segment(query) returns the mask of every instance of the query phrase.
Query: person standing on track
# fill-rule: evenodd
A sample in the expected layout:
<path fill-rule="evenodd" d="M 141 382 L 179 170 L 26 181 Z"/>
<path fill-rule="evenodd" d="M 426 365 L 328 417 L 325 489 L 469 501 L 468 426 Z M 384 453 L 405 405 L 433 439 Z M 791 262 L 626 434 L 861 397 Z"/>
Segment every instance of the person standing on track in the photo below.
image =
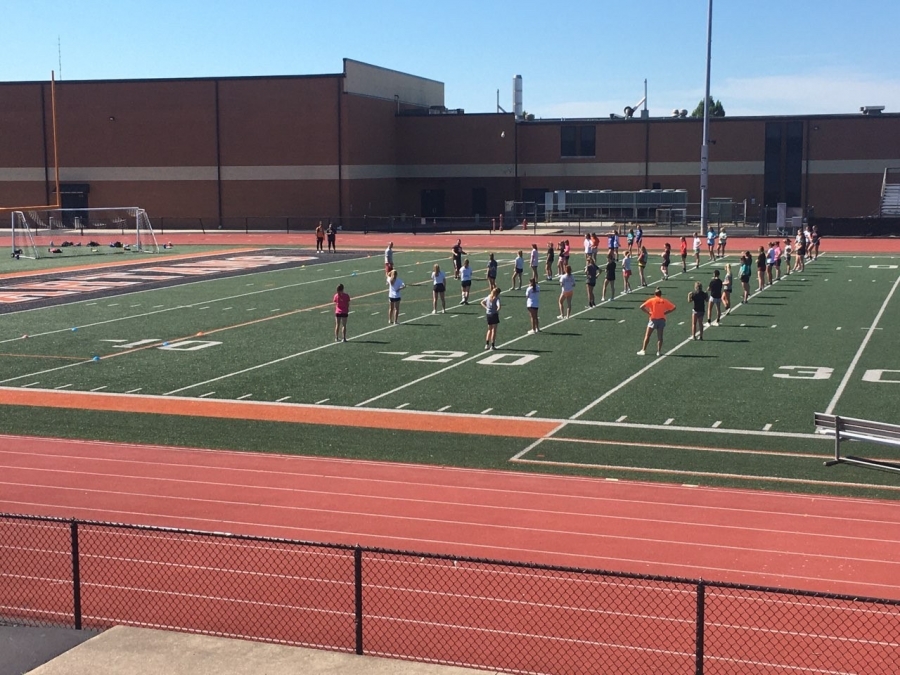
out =
<path fill-rule="evenodd" d="M 461 305 L 468 305 L 469 296 L 472 282 L 473 271 L 470 266 L 468 258 L 466 258 L 460 271 L 461 279 Z"/>
<path fill-rule="evenodd" d="M 398 321 L 401 298 L 401 292 L 405 285 L 402 280 L 398 278 L 397 270 L 395 268 L 387 277 L 387 282 L 389 289 L 389 325 L 396 325 Z"/>
<path fill-rule="evenodd" d="M 645 271 L 648 261 L 649 256 L 646 247 L 640 246 L 639 250 L 638 263 L 641 287 L 646 287 L 647 285 Z"/>
<path fill-rule="evenodd" d="M 393 262 L 393 242 L 390 242 L 384 252 L 384 258 L 385 274 L 388 275 L 394 269 Z"/>
<path fill-rule="evenodd" d="M 626 250 L 623 260 L 623 264 L 622 268 L 623 272 L 623 282 L 624 286 L 623 291 L 625 293 L 631 293 L 632 289 L 630 283 L 630 279 L 632 275 L 632 259 L 630 250 Z"/>
<path fill-rule="evenodd" d="M 532 245 L 532 249 L 530 253 L 530 265 L 532 273 L 531 278 L 536 280 L 538 276 L 539 257 L 538 244 L 534 243 Z"/>
<path fill-rule="evenodd" d="M 638 250 L 642 249 L 643 243 L 643 230 L 641 225 L 639 224 L 635 233 L 635 245 Z"/>
<path fill-rule="evenodd" d="M 546 280 L 551 281 L 553 278 L 554 248 L 553 243 L 551 241 L 548 245 L 546 256 L 545 269 Z"/>
<path fill-rule="evenodd" d="M 709 297 L 707 293 L 703 291 L 702 282 L 697 281 L 694 286 L 694 290 L 688 294 L 688 301 L 692 303 L 691 337 L 695 340 L 703 340 L 704 320 L 704 316 L 706 309 L 706 303 Z"/>
<path fill-rule="evenodd" d="M 663 344 L 663 334 L 666 323 L 666 316 L 671 312 L 675 311 L 676 307 L 673 303 L 662 297 L 662 290 L 657 287 L 653 297 L 644 302 L 639 308 L 649 315 L 649 322 L 645 334 L 641 350 L 636 353 L 641 356 L 646 355 L 646 349 L 653 331 L 657 330 L 657 356 L 661 356 Z"/>
<path fill-rule="evenodd" d="M 320 220 L 315 230 L 316 244 L 316 252 L 323 252 L 323 244 L 325 236 L 325 231 Z"/>
<path fill-rule="evenodd" d="M 336 231 L 335 227 L 330 220 L 325 232 L 327 238 L 328 244 L 328 251 L 332 253 L 336 253 Z"/>
<path fill-rule="evenodd" d="M 488 265 L 486 275 L 489 286 L 489 291 L 492 291 L 496 287 L 497 267 L 497 260 L 496 262 L 493 252 L 489 256 Z"/>
<path fill-rule="evenodd" d="M 494 286 L 487 297 L 480 302 L 481 306 L 486 310 L 487 329 L 485 341 L 485 350 L 491 349 L 496 350 L 495 346 L 497 327 L 500 321 L 500 317 L 499 313 L 501 308 L 500 298 L 500 289 Z"/>
<path fill-rule="evenodd" d="M 596 284 L 599 269 L 591 256 L 587 261 L 585 269 L 586 281 L 586 290 L 589 304 L 588 307 L 595 307 L 595 302 L 594 291 Z"/>
<path fill-rule="evenodd" d="M 724 284 L 720 278 L 720 274 L 719 270 L 714 270 L 713 278 L 710 282 L 707 290 L 709 297 L 709 306 L 707 317 L 707 324 L 711 326 L 712 320 L 712 312 L 714 306 L 716 310 L 716 325 L 720 325 L 721 313 L 722 296 Z"/>
<path fill-rule="evenodd" d="M 629 253 L 633 253 L 633 251 L 635 240 L 635 233 L 633 228 L 628 230 L 627 237 L 626 236 L 627 250 Z"/>
<path fill-rule="evenodd" d="M 790 275 L 792 268 L 792 255 L 793 251 L 790 238 L 785 238 L 783 250 L 785 259 L 785 276 Z"/>
<path fill-rule="evenodd" d="M 742 287 L 742 303 L 749 303 L 750 283 L 751 273 L 752 257 L 749 251 L 745 251 L 742 255 L 740 260 L 739 277 Z"/>
<path fill-rule="evenodd" d="M 716 235 L 715 231 L 710 224 L 706 235 L 707 241 L 708 250 L 709 258 L 713 262 L 716 258 L 715 250 L 716 246 Z"/>
<path fill-rule="evenodd" d="M 560 281 L 561 291 L 558 302 L 560 314 L 557 319 L 565 319 L 571 317 L 571 307 L 575 284 L 575 280 L 573 275 L 571 266 L 566 265 L 564 274 L 560 276 Z"/>
<path fill-rule="evenodd" d="M 523 251 L 519 250 L 516 258 L 515 258 L 510 291 L 517 290 L 521 290 L 524 270 L 524 264 Z"/>
<path fill-rule="evenodd" d="M 350 300 L 349 294 L 345 293 L 343 284 L 338 284 L 333 300 L 335 307 L 335 342 L 347 342 L 347 318 L 349 314 Z"/>
<path fill-rule="evenodd" d="M 698 232 L 694 232 L 693 237 L 693 249 L 695 265 L 695 269 L 699 269 L 700 263 L 701 239 Z"/>
<path fill-rule="evenodd" d="M 680 240 L 680 254 L 682 262 L 682 272 L 687 273 L 686 262 L 688 251 L 687 246 L 686 237 L 682 236 Z"/>
<path fill-rule="evenodd" d="M 615 300 L 615 283 L 616 277 L 617 259 L 615 251 L 611 251 L 608 256 L 605 268 L 605 276 L 601 296 L 601 302 L 606 302 L 607 287 L 610 291 L 610 301 Z"/>
<path fill-rule="evenodd" d="M 727 235 L 726 230 L 723 226 L 719 231 L 718 240 L 718 255 L 720 258 L 725 257 L 727 240 Z"/>
<path fill-rule="evenodd" d="M 670 264 L 671 254 L 671 248 L 670 244 L 666 241 L 662 255 L 662 263 L 660 269 L 664 280 L 668 280 L 668 272 Z"/>
<path fill-rule="evenodd" d="M 540 289 L 535 276 L 530 281 L 526 291 L 526 307 L 529 314 L 531 328 L 529 332 L 535 334 L 540 331 L 538 314 L 539 306 L 539 295 Z"/>
<path fill-rule="evenodd" d="M 731 294 L 733 290 L 733 284 L 732 267 L 730 263 L 726 263 L 724 268 L 725 273 L 722 296 L 724 310 L 722 314 L 726 315 L 730 312 L 731 306 Z"/>
<path fill-rule="evenodd" d="M 452 248 L 452 252 L 451 256 L 453 261 L 454 269 L 454 278 L 458 280 L 460 279 L 460 270 L 462 266 L 462 256 L 466 254 L 461 245 L 461 239 L 458 239 L 456 243 Z"/>
<path fill-rule="evenodd" d="M 438 264 L 434 264 L 431 276 L 433 287 L 433 307 L 432 314 L 436 314 L 438 298 L 440 300 L 442 309 L 442 313 L 446 313 L 445 289 L 446 276 Z"/>
<path fill-rule="evenodd" d="M 758 292 L 763 290 L 766 284 L 766 276 L 767 258 L 765 250 L 763 246 L 759 246 L 756 264 L 758 276 Z"/>

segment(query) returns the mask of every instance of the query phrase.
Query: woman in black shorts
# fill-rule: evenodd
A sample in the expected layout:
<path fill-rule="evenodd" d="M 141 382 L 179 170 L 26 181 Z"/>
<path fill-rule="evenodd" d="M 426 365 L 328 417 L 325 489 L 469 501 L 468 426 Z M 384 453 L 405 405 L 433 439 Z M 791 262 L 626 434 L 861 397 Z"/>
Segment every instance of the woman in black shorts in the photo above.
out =
<path fill-rule="evenodd" d="M 601 302 L 605 302 L 607 289 L 608 287 L 610 290 L 610 300 L 615 299 L 615 288 L 616 270 L 617 264 L 615 251 L 611 251 L 608 255 L 605 270 L 605 277 L 602 289 L 601 298 Z"/>
<path fill-rule="evenodd" d="M 485 344 L 484 350 L 492 349 L 496 350 L 495 344 L 497 327 L 500 321 L 499 313 L 501 306 L 499 298 L 500 292 L 499 288 L 495 287 L 490 291 L 490 295 L 481 301 L 481 305 L 486 311 L 487 328 Z"/>
<path fill-rule="evenodd" d="M 664 251 L 662 254 L 662 259 L 661 272 L 663 276 L 663 280 L 668 280 L 668 269 L 670 265 L 671 253 L 671 245 L 667 242 L 665 245 Z"/>
<path fill-rule="evenodd" d="M 441 271 L 439 265 L 435 263 L 431 277 L 433 284 L 433 307 L 432 314 L 436 314 L 438 300 L 440 300 L 442 309 L 442 313 L 446 313 L 445 288 L 445 273 Z"/>
<path fill-rule="evenodd" d="M 548 244 L 547 253 L 546 263 L 545 268 L 546 277 L 548 281 L 553 279 L 554 246 L 553 246 L 552 242 Z"/>
<path fill-rule="evenodd" d="M 767 258 L 764 247 L 760 246 L 758 252 L 756 264 L 757 266 L 759 291 L 763 290 L 766 284 Z"/>

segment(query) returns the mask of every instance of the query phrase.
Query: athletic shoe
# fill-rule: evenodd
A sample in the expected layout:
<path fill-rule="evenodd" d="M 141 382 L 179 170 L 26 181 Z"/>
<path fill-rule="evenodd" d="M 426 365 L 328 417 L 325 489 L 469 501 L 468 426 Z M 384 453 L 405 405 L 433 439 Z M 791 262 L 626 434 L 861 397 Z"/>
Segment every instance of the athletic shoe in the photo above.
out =
<path fill-rule="evenodd" d="M 433 315 L 436 314 L 436 310 L 432 310 L 431 314 Z"/>
<path fill-rule="evenodd" d="M 716 326 L 720 326 L 720 323 L 718 319 L 716 322 Z"/>
<path fill-rule="evenodd" d="M 444 310 L 443 308 L 441 311 L 442 314 L 445 314 L 446 312 L 445 308 Z"/>
<path fill-rule="evenodd" d="M 496 346 L 492 344 L 490 347 L 491 350 L 495 350 L 497 349 Z"/>
<path fill-rule="evenodd" d="M 563 315 L 559 315 L 558 314 L 557 319 L 560 320 L 564 319 L 564 316 Z"/>
<path fill-rule="evenodd" d="M 645 350 L 641 350 L 637 352 L 637 355 L 642 356 L 646 355 L 646 351 Z"/>
<path fill-rule="evenodd" d="M 343 337 L 342 342 L 346 343 L 348 341 L 346 340 L 348 339 L 344 338 Z"/>
<path fill-rule="evenodd" d="M 659 351 L 657 351 L 656 355 L 657 357 L 661 356 L 661 352 Z"/>
<path fill-rule="evenodd" d="M 488 350 L 490 349 L 490 345 L 489 344 L 485 344 L 484 349 L 484 350 Z"/>

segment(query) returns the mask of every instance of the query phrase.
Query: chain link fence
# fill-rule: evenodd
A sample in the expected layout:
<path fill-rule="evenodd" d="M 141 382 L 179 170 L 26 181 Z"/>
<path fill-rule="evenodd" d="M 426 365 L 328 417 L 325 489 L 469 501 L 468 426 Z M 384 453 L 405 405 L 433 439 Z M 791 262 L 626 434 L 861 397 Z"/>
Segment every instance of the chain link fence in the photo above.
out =
<path fill-rule="evenodd" d="M 100 629 L 124 624 L 518 673 L 592 674 L 597 673 L 658 674 L 859 673 L 893 675 L 900 671 L 900 601 L 865 598 L 669 578 L 203 532 L 0 514 L 0 623 Z"/>

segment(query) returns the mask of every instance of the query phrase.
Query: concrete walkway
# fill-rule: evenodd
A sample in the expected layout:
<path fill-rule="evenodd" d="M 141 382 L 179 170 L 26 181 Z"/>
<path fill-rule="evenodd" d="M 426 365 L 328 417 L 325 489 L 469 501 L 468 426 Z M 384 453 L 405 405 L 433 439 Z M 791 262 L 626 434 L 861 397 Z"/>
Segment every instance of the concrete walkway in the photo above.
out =
<path fill-rule="evenodd" d="M 468 675 L 486 672 L 468 669 L 387 659 L 190 634 L 161 631 L 120 626 L 108 630 L 31 671 L 32 675 L 142 675 L 295 675 L 339 674 L 344 675 Z"/>

